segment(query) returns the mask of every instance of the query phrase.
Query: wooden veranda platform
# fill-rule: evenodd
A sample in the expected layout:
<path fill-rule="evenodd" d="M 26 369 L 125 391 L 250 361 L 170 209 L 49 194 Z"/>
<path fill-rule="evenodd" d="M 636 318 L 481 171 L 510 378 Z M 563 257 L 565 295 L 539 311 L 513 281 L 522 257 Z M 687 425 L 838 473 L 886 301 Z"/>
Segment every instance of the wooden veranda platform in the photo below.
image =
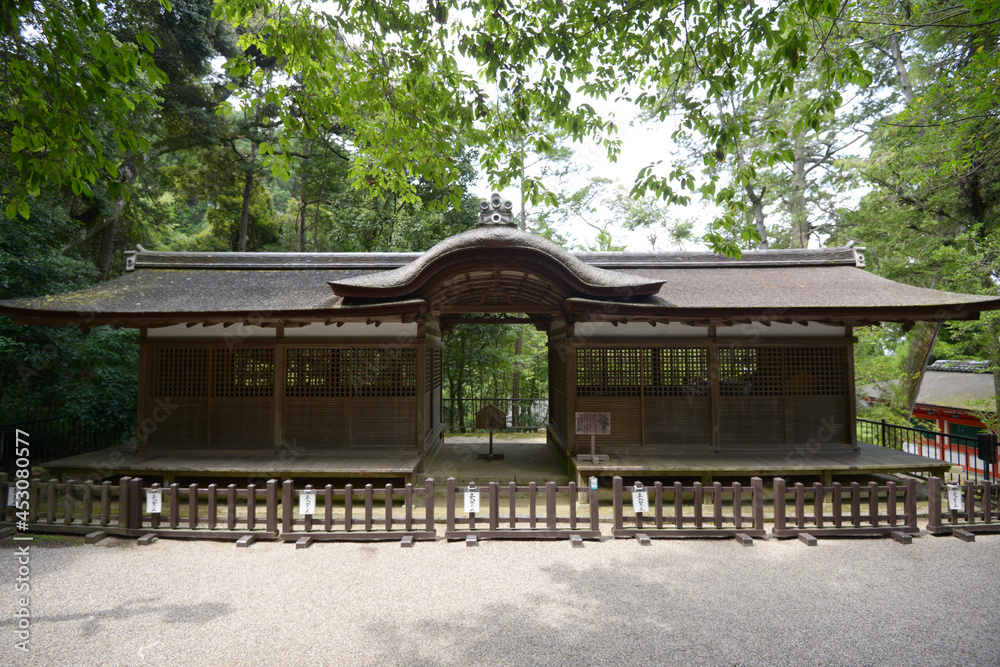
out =
<path fill-rule="evenodd" d="M 392 449 L 329 451 L 291 451 L 278 453 L 240 450 L 223 451 L 187 450 L 147 450 L 130 451 L 126 448 L 116 447 L 47 462 L 42 465 L 51 475 L 60 479 L 118 475 L 163 477 L 168 484 L 176 477 L 246 477 L 283 479 L 312 477 L 402 479 L 407 483 L 412 482 L 421 456 L 412 449 Z"/>
<path fill-rule="evenodd" d="M 771 451 L 724 452 L 700 451 L 642 453 L 640 447 L 628 452 L 610 453 L 610 460 L 597 463 L 572 459 L 571 464 L 575 469 L 578 483 L 583 483 L 589 476 L 608 477 L 616 475 L 627 476 L 655 476 L 671 479 L 677 477 L 701 477 L 703 482 L 711 482 L 713 476 L 759 477 L 786 476 L 819 476 L 825 485 L 829 485 L 834 475 L 853 475 L 925 472 L 940 476 L 953 467 L 951 463 L 866 443 L 859 443 L 859 451 L 819 452 L 815 454 L 794 452 L 790 455 L 787 448 Z"/>

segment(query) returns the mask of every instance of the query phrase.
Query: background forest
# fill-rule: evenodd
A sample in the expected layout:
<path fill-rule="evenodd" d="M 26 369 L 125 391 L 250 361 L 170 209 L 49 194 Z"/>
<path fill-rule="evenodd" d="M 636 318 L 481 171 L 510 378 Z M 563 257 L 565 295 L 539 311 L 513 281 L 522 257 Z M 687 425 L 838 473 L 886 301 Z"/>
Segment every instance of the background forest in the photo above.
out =
<path fill-rule="evenodd" d="M 988 0 L 940 1 L 643 2 L 450 0 L 310 3 L 257 0 L 13 0 L 0 16 L 0 151 L 1 155 L 0 300 L 72 290 L 121 275 L 123 249 L 242 251 L 420 251 L 474 224 L 484 182 L 514 194 L 522 225 L 567 246 L 622 250 L 624 233 L 641 229 L 659 249 L 705 247 L 734 256 L 744 249 L 856 244 L 867 248 L 868 269 L 900 282 L 976 294 L 997 294 L 1000 211 L 1000 8 Z M 0 423 L 68 414 L 100 427 L 128 421 L 134 408 L 137 351 L 134 330 L 22 327 L 0 317 Z M 974 322 L 858 329 L 857 386 L 878 386 L 891 401 L 865 413 L 899 422 L 909 416 L 922 368 L 935 357 L 986 359 L 1000 378 L 1000 320 L 992 312 Z M 529 327 L 465 324 L 448 337 L 445 396 L 546 396 L 544 336 Z M 615 158 L 623 148 L 609 104 L 629 104 L 637 121 L 671 128 L 674 142 L 638 174 L 580 173 L 588 164 L 581 141 Z"/>

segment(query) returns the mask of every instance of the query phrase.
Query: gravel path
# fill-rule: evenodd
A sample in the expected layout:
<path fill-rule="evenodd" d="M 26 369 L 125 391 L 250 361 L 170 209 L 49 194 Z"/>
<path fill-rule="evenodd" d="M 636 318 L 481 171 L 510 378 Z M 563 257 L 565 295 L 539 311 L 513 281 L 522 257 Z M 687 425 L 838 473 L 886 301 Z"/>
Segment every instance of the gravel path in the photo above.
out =
<path fill-rule="evenodd" d="M 259 543 L 240 550 L 231 543 L 159 541 L 147 547 L 114 537 L 94 546 L 31 547 L 32 651 L 26 656 L 13 649 L 16 561 L 11 540 L 0 542 L 0 574 L 3 578 L 0 661 L 4 665 L 105 665 L 582 664 L 775 665 L 1000 665 L 1000 536 L 980 536 L 974 544 L 924 535 L 907 547 L 888 540 L 825 540 L 813 549 L 797 541 L 758 540 L 752 549 L 727 541 L 656 541 L 648 548 L 628 540 L 588 542 L 584 549 L 571 549 L 568 542 L 484 542 L 477 548 L 441 541 L 400 549 L 398 543 L 325 543 L 297 551 L 292 544 Z"/>

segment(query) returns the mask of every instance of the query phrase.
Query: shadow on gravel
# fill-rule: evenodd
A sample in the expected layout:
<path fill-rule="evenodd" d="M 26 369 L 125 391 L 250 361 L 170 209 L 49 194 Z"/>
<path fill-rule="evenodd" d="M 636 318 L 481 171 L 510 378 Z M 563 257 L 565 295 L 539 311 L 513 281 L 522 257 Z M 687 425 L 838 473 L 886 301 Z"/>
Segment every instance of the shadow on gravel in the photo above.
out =
<path fill-rule="evenodd" d="M 98 632 L 102 622 L 112 622 L 117 623 L 130 620 L 141 616 L 156 616 L 164 623 L 188 623 L 201 625 L 231 613 L 235 610 L 231 604 L 214 602 L 195 604 L 157 604 L 159 598 L 154 597 L 129 601 L 103 610 L 97 609 L 88 612 L 32 616 L 32 623 L 40 623 L 44 622 L 61 623 L 83 621 L 82 634 L 86 636 Z M 15 618 L 0 620 L 0 627 L 13 626 L 16 622 Z"/>

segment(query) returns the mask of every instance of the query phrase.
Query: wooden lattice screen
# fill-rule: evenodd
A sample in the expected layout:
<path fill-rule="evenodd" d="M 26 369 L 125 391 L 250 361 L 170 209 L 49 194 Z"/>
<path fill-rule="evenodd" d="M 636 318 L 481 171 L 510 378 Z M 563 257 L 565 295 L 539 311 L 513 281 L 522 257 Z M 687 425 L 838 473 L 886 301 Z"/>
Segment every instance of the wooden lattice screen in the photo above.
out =
<path fill-rule="evenodd" d="M 548 347 L 549 391 L 549 422 L 548 427 L 558 430 L 557 437 L 565 441 L 567 434 L 560 431 L 567 425 L 567 377 L 566 358 L 568 349 L 560 342 L 554 342 L 550 339 Z"/>
<path fill-rule="evenodd" d="M 610 411 L 612 423 L 611 435 L 600 438 L 603 445 L 699 445 L 707 442 L 709 433 L 707 349 L 702 348 L 582 348 L 577 351 L 577 411 Z"/>
<path fill-rule="evenodd" d="M 285 365 L 284 390 L 281 396 L 282 440 L 310 447 L 377 446 L 413 445 L 415 441 L 416 377 L 416 349 L 394 348 L 302 347 L 283 348 Z M 176 408 L 149 433 L 148 445 L 155 447 L 208 447 L 238 449 L 272 449 L 275 442 L 275 348 L 271 346 L 244 346 L 233 350 L 223 346 L 200 345 L 184 347 L 151 347 L 149 400 L 168 399 Z"/>
<path fill-rule="evenodd" d="M 286 377 L 285 398 L 350 396 L 351 390 L 349 371 L 349 364 L 344 364 L 341 355 L 346 350 L 322 348 L 294 348 L 286 350 Z"/>
<path fill-rule="evenodd" d="M 722 445 L 754 445 L 767 446 L 785 443 L 803 443 L 822 434 L 825 442 L 832 444 L 846 443 L 846 346 L 771 347 L 761 346 L 745 348 L 724 347 L 719 350 L 720 414 L 720 439 Z"/>
<path fill-rule="evenodd" d="M 165 347 L 152 349 L 150 393 L 152 399 L 170 399 L 170 405 L 177 405 L 148 433 L 148 445 L 155 447 L 183 448 L 209 446 L 224 448 L 265 448 L 274 446 L 274 349 L 265 347 L 249 347 L 232 350 L 224 347 L 196 346 L 175 348 Z"/>
<path fill-rule="evenodd" d="M 771 446 L 805 442 L 821 433 L 826 444 L 847 443 L 845 425 L 847 404 L 846 346 L 760 346 L 751 347 L 719 346 L 718 373 L 710 372 L 707 347 L 580 348 L 577 352 L 577 411 L 611 411 L 612 435 L 597 438 L 605 446 L 707 446 L 711 440 L 710 394 L 714 385 L 719 391 L 720 446 Z"/>
<path fill-rule="evenodd" d="M 208 364 L 209 350 L 202 348 L 165 348 L 154 352 L 151 388 L 151 396 L 156 397 L 187 398 L 207 398 L 209 383 Z"/>
<path fill-rule="evenodd" d="M 336 448 L 355 445 L 376 446 L 414 445 L 416 428 L 416 350 L 412 348 L 339 348 L 291 347 L 286 349 L 286 378 L 283 405 L 283 437 L 310 447 Z"/>

